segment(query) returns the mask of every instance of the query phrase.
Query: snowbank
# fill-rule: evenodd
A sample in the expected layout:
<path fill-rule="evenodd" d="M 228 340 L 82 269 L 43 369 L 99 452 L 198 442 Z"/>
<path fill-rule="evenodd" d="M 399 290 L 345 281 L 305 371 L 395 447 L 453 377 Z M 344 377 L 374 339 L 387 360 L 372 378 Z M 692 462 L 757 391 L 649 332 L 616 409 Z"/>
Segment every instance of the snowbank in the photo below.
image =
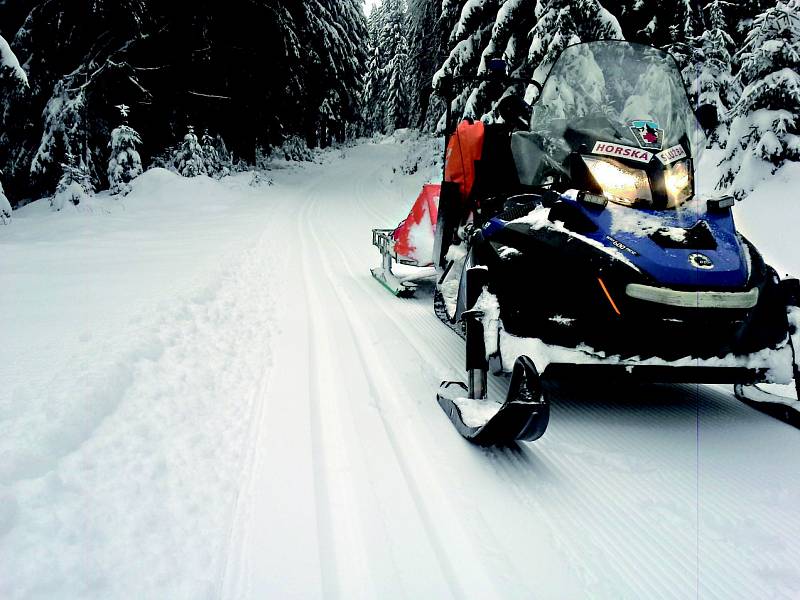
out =
<path fill-rule="evenodd" d="M 797 230 L 800 225 L 800 195 L 797 188 L 800 183 L 800 163 L 788 163 L 763 182 L 745 199 L 736 204 L 734 212 L 738 228 L 762 253 L 766 261 L 774 267 L 782 277 L 789 274 L 795 277 L 800 276 L 800 246 L 797 242 Z"/>
<path fill-rule="evenodd" d="M 0 593 L 1 598 L 111 597 L 215 598 L 225 559 L 227 538 L 246 452 L 254 394 L 270 364 L 273 327 L 271 253 L 261 236 L 271 217 L 269 198 L 282 193 L 281 185 L 252 190 L 245 174 L 220 182 L 204 177 L 186 179 L 159 168 L 141 175 L 123 200 L 100 194 L 86 204 L 54 214 L 45 198 L 15 211 L 13 226 L 0 228 L 0 382 Z"/>

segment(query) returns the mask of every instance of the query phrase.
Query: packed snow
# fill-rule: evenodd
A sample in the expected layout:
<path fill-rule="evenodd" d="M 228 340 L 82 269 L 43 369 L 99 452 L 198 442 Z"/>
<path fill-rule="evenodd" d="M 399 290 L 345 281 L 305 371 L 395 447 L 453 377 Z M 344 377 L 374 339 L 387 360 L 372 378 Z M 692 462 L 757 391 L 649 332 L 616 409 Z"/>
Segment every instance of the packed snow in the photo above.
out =
<path fill-rule="evenodd" d="M 370 229 L 393 226 L 403 219 L 429 173 L 392 172 L 408 153 L 406 144 L 392 138 L 326 153 L 304 166 L 279 163 L 269 174 L 187 178 L 156 168 L 135 179 L 127 197 L 102 195 L 55 213 L 46 198 L 15 211 L 12 223 L 0 229 L 0 380 L 0 598 L 609 598 L 795 598 L 800 592 L 799 472 L 794 466 L 800 447 L 797 431 L 736 401 L 728 390 L 699 386 L 616 387 L 567 384 L 554 391 L 551 425 L 542 441 L 507 448 L 477 449 L 458 436 L 435 400 L 440 381 L 463 379 L 464 342 L 434 316 L 429 288 L 408 301 L 394 298 L 369 275 L 380 259 L 370 242 Z M 736 206 L 739 225 L 787 270 L 800 266 L 787 217 L 793 173 L 782 171 L 756 204 Z M 504 379 L 490 377 L 490 398 L 504 397 Z M 483 296 L 482 307 L 491 316 L 491 297 Z"/>

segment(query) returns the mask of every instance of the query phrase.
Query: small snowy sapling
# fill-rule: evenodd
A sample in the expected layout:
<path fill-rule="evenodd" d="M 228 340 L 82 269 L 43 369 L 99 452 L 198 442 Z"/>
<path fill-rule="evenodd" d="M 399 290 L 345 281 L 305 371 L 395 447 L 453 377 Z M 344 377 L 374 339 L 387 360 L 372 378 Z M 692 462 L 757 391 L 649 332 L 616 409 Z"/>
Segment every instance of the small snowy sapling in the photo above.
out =
<path fill-rule="evenodd" d="M 84 164 L 76 158 L 69 152 L 66 157 L 67 162 L 61 164 L 62 175 L 57 185 L 55 193 L 50 202 L 53 210 L 59 211 L 69 204 L 77 206 L 86 201 L 94 192 L 90 174 Z"/>
<path fill-rule="evenodd" d="M 173 158 L 173 163 L 178 173 L 185 177 L 194 177 L 207 174 L 203 152 L 192 125 L 189 125 L 187 133 L 184 137 L 183 141 Z"/>
<path fill-rule="evenodd" d="M 130 108 L 126 105 L 122 104 L 117 106 L 124 122 L 112 131 L 110 144 L 111 155 L 108 167 L 108 174 L 111 193 L 125 195 L 130 192 L 130 183 L 143 172 L 140 156 L 135 146 L 142 143 L 139 134 L 127 124 Z"/>
<path fill-rule="evenodd" d="M 0 181 L 0 224 L 6 225 L 11 221 L 12 211 L 10 203 L 5 195 L 3 187 Z"/>

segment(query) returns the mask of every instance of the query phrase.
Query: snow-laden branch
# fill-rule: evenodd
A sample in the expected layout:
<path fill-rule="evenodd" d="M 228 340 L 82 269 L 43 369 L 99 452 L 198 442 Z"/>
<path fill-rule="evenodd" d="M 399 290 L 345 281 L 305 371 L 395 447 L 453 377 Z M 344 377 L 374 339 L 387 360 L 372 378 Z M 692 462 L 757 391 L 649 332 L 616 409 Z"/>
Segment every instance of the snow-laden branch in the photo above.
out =
<path fill-rule="evenodd" d="M 19 61 L 6 40 L 0 35 L 0 68 L 7 68 L 11 69 L 13 76 L 23 84 L 23 85 L 28 86 L 28 80 L 27 75 L 20 65 Z"/>

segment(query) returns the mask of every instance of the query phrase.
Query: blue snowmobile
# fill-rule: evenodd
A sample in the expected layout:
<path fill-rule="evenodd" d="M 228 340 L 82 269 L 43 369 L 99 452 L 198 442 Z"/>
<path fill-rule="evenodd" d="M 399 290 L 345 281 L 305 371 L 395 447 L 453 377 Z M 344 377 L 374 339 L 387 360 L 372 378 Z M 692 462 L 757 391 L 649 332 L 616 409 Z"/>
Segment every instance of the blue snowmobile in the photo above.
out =
<path fill-rule="evenodd" d="M 568 46 L 554 64 L 529 115 L 510 95 L 498 105 L 499 123 L 464 122 L 449 129 L 444 181 L 440 191 L 433 258 L 439 274 L 434 296 L 437 315 L 466 340 L 467 382 L 444 382 L 437 400 L 461 434 L 475 443 L 489 445 L 538 440 L 548 426 L 550 389 L 560 381 L 577 378 L 611 384 L 622 381 L 735 384 L 737 396 L 790 421 L 799 417 L 785 403 L 768 401 L 753 385 L 761 382 L 799 385 L 800 285 L 795 279 L 781 280 L 750 242 L 737 232 L 732 214 L 733 198 L 696 194 L 697 158 L 706 143 L 673 58 L 662 50 L 623 41 L 600 41 Z M 504 403 L 486 397 L 488 370 L 512 375 Z M 497 61 L 488 79 L 503 80 Z"/>

